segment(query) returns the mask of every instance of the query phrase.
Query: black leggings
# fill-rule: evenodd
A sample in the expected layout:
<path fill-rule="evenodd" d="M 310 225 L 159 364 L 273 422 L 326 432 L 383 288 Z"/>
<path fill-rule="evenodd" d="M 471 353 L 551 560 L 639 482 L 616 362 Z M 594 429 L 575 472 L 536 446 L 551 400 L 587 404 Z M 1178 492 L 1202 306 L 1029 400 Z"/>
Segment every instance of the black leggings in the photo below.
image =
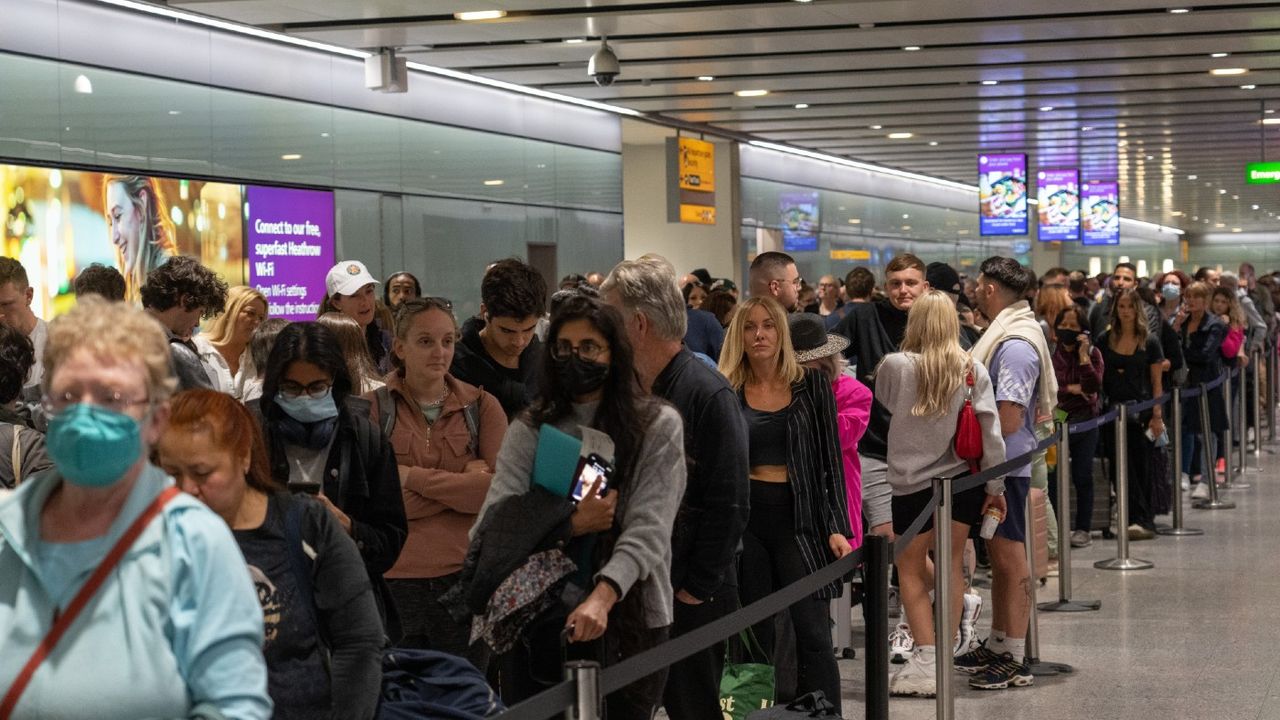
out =
<path fill-rule="evenodd" d="M 802 578 L 807 574 L 798 544 L 791 487 L 786 483 L 772 483 L 751 480 L 751 511 L 748 526 L 744 534 L 740 586 L 741 598 L 744 606 Z M 795 634 L 798 665 L 796 697 L 820 689 L 837 708 L 841 699 L 839 671 L 833 654 L 829 625 L 828 602 L 814 594 L 792 605 L 789 612 Z M 772 656 L 775 643 L 773 620 L 754 625 L 754 632 L 765 652 Z"/>

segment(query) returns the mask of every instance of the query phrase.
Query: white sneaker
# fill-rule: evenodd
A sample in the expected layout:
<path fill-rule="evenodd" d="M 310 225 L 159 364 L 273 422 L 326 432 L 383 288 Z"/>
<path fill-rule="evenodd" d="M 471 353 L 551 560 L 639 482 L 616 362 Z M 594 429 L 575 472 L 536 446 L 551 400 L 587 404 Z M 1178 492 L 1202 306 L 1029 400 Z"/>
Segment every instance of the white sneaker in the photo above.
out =
<path fill-rule="evenodd" d="M 1210 499 L 1211 495 L 1208 483 L 1202 481 L 1196 485 L 1191 494 L 1191 500 L 1205 500 Z"/>
<path fill-rule="evenodd" d="M 888 592 L 888 601 L 887 605 L 888 609 L 887 615 L 891 618 L 896 618 L 901 617 L 901 601 L 898 587 L 890 586 Z"/>
<path fill-rule="evenodd" d="M 931 656 L 926 660 L 923 653 L 915 653 L 908 662 L 901 667 L 890 679 L 889 688 L 890 694 L 894 696 L 927 697 L 936 697 L 936 659 Z"/>
<path fill-rule="evenodd" d="M 1190 484 L 1190 479 L 1188 473 L 1181 473 L 1180 480 L 1181 488 L 1183 492 L 1189 491 L 1191 489 Z"/>
<path fill-rule="evenodd" d="M 905 623 L 898 623 L 896 627 L 890 634 L 889 640 L 890 644 L 890 662 L 897 664 L 905 663 L 913 656 L 914 642 L 909 626 Z"/>
<path fill-rule="evenodd" d="M 963 595 L 963 611 L 958 634 L 953 650 L 953 655 L 958 656 L 970 651 L 980 645 L 976 632 L 976 622 L 980 616 L 983 605 L 983 600 L 980 594 L 968 592 Z"/>

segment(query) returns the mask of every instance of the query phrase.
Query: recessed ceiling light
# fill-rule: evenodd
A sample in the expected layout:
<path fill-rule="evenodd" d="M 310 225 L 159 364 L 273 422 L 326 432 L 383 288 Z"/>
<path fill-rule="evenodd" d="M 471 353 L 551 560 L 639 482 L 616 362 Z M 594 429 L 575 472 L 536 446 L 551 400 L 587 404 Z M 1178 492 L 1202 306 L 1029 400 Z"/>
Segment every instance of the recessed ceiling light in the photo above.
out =
<path fill-rule="evenodd" d="M 73 82 L 73 86 L 74 92 L 81 94 L 93 94 L 93 87 L 90 79 L 85 74 L 81 74 L 76 76 Z"/>
<path fill-rule="evenodd" d="M 750 89 L 748 90 L 743 90 L 735 91 L 735 95 L 739 97 L 761 97 L 769 94 L 769 90 L 759 89 Z"/>
<path fill-rule="evenodd" d="M 799 103 L 794 106 L 795 109 L 807 109 L 810 107 L 809 104 L 805 103 Z"/>
<path fill-rule="evenodd" d="M 1232 199 L 1235 200 L 1239 200 L 1239 196 L 1237 195 L 1232 195 Z"/>
<path fill-rule="evenodd" d="M 892 132 L 894 133 L 889 133 L 887 137 L 890 139 L 907 139 L 911 138 L 915 135 L 910 132 Z"/>
<path fill-rule="evenodd" d="M 927 144 L 929 144 L 929 146 L 937 146 L 940 144 L 936 141 L 931 141 Z"/>
<path fill-rule="evenodd" d="M 813 1 L 811 0 L 794 0 L 795 2 L 802 3 L 808 3 Z"/>
<path fill-rule="evenodd" d="M 324 132 L 320 133 L 321 138 L 326 138 L 330 137 L 330 133 L 328 132 Z"/>
<path fill-rule="evenodd" d="M 1173 211 L 1169 214 L 1174 217 L 1179 217 L 1184 215 L 1185 214 L 1181 211 Z"/>
<path fill-rule="evenodd" d="M 700 81 L 707 82 L 714 81 L 716 77 L 709 75 L 701 75 L 696 78 Z"/>
<path fill-rule="evenodd" d="M 1266 109 L 1265 111 L 1264 109 L 1264 114 L 1273 114 L 1276 112 L 1275 109 Z"/>
<path fill-rule="evenodd" d="M 1242 75 L 1248 72 L 1248 68 L 1242 68 L 1235 67 L 1231 68 L 1216 68 L 1209 71 L 1211 75 L 1220 76 L 1227 76 Z"/>
<path fill-rule="evenodd" d="M 1240 89 L 1248 90 L 1252 90 L 1257 88 L 1256 84 L 1246 84 L 1240 86 Z"/>
<path fill-rule="evenodd" d="M 910 45 L 902 48 L 905 51 L 912 52 L 921 50 L 922 46 Z"/>
<path fill-rule="evenodd" d="M 1224 52 L 1217 52 L 1209 54 L 1211 58 L 1221 58 L 1229 56 L 1230 53 Z"/>
<path fill-rule="evenodd" d="M 911 226 L 909 225 L 904 225 L 900 227 L 903 229 L 901 230 L 907 231 L 911 230 Z"/>
<path fill-rule="evenodd" d="M 1256 204 L 1255 204 L 1251 206 L 1251 208 L 1252 210 L 1256 211 L 1260 209 L 1260 206 Z"/>
<path fill-rule="evenodd" d="M 182 110 L 169 110 L 167 115 L 173 116 L 177 116 L 182 114 Z"/>
<path fill-rule="evenodd" d="M 1219 189 L 1219 194 L 1221 195 L 1225 195 L 1227 192 L 1227 190 L 1225 189 Z"/>
<path fill-rule="evenodd" d="M 990 86 L 994 86 L 999 84 L 999 80 L 982 80 L 981 83 L 983 85 Z"/>
<path fill-rule="evenodd" d="M 1049 112 L 1054 110 L 1054 108 L 1055 107 L 1046 105 L 1047 106 L 1042 106 L 1038 109 L 1042 112 Z"/>
<path fill-rule="evenodd" d="M 1172 8 L 1167 11 L 1171 14 L 1185 14 L 1190 12 L 1190 8 Z"/>
<path fill-rule="evenodd" d="M 1225 224 L 1223 223 L 1216 223 L 1213 225 L 1217 228 L 1221 228 L 1225 227 Z"/>
<path fill-rule="evenodd" d="M 461 21 L 478 21 L 498 19 L 505 17 L 508 13 L 504 10 L 484 10 L 480 11 L 473 11 L 454 13 L 455 19 Z"/>
<path fill-rule="evenodd" d="M 873 125 L 867 126 L 870 128 L 868 129 L 876 130 L 880 130 L 884 126 L 876 124 L 878 125 Z"/>
<path fill-rule="evenodd" d="M 1233 227 L 1231 231 L 1234 233 L 1238 233 L 1242 232 L 1242 228 L 1237 227 Z"/>
<path fill-rule="evenodd" d="M 505 181 L 501 179 L 492 179 L 488 180 L 484 180 L 482 185 L 489 186 L 500 186 L 504 185 Z"/>
<path fill-rule="evenodd" d="M 850 218 L 848 221 L 849 224 L 861 224 L 861 221 L 862 222 L 860 218 Z"/>
<path fill-rule="evenodd" d="M 1145 158 L 1147 160 L 1154 160 L 1154 156 L 1150 155 L 1146 155 Z"/>
<path fill-rule="evenodd" d="M 288 161 L 298 160 L 302 158 L 301 154 L 292 153 L 290 154 L 285 154 L 281 155 L 281 160 Z"/>
<path fill-rule="evenodd" d="M 1093 130 L 1094 128 L 1091 126 L 1084 126 L 1079 129 L 1083 132 L 1088 132 Z"/>
<path fill-rule="evenodd" d="M 1189 180 L 1197 180 L 1198 176 L 1194 174 L 1191 174 L 1187 176 L 1188 181 Z"/>
<path fill-rule="evenodd" d="M 575 38 L 568 38 L 563 41 L 566 44 L 582 44 L 586 42 L 586 38 L 577 37 Z"/>

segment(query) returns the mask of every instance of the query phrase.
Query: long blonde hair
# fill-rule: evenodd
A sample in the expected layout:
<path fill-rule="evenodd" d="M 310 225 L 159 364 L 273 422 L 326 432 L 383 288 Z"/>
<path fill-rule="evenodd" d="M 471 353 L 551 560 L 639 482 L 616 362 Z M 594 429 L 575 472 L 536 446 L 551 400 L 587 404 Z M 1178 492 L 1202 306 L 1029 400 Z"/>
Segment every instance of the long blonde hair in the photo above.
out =
<path fill-rule="evenodd" d="M 365 341 L 365 334 L 361 329 L 357 321 L 338 311 L 321 314 L 317 322 L 331 330 L 337 339 L 342 353 L 346 361 L 354 390 L 356 394 L 367 392 L 375 381 L 379 381 L 381 377 L 372 359 Z"/>
<path fill-rule="evenodd" d="M 752 310 L 757 307 L 764 307 L 777 330 L 779 350 L 776 367 L 776 375 L 790 383 L 798 382 L 804 378 L 804 369 L 797 361 L 791 341 L 786 311 L 774 298 L 767 296 L 756 296 L 748 299 L 737 307 L 728 326 L 719 361 L 719 369 L 736 391 L 749 383 L 766 380 L 763 378 L 756 378 L 747 359 L 745 325 Z"/>
<path fill-rule="evenodd" d="M 261 292 L 254 288 L 247 286 L 233 286 L 228 291 L 225 311 L 214 319 L 207 332 L 207 336 L 210 342 L 215 345 L 222 345 L 230 341 L 235 325 L 235 319 L 245 306 L 254 301 L 261 301 L 269 314 L 269 304 Z"/>
<path fill-rule="evenodd" d="M 944 416 L 950 411 L 953 397 L 964 381 L 965 373 L 972 361 L 959 344 L 959 323 L 956 307 L 942 291 L 930 290 L 914 302 L 910 309 L 905 335 L 900 350 L 917 355 L 913 359 L 917 374 L 917 398 L 911 414 L 917 417 Z"/>

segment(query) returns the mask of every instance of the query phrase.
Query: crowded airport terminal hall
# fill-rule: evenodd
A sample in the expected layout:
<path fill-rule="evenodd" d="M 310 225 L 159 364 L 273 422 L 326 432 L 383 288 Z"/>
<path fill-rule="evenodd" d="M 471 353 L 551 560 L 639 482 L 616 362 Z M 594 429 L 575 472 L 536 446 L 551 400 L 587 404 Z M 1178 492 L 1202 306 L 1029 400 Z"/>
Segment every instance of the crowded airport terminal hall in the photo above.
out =
<path fill-rule="evenodd" d="M 1080 0 L 1074 3 L 911 0 L 0 0 L 0 720 L 1128 720 L 1280 720 L 1280 440 L 1280 3 L 1260 0 Z"/>

